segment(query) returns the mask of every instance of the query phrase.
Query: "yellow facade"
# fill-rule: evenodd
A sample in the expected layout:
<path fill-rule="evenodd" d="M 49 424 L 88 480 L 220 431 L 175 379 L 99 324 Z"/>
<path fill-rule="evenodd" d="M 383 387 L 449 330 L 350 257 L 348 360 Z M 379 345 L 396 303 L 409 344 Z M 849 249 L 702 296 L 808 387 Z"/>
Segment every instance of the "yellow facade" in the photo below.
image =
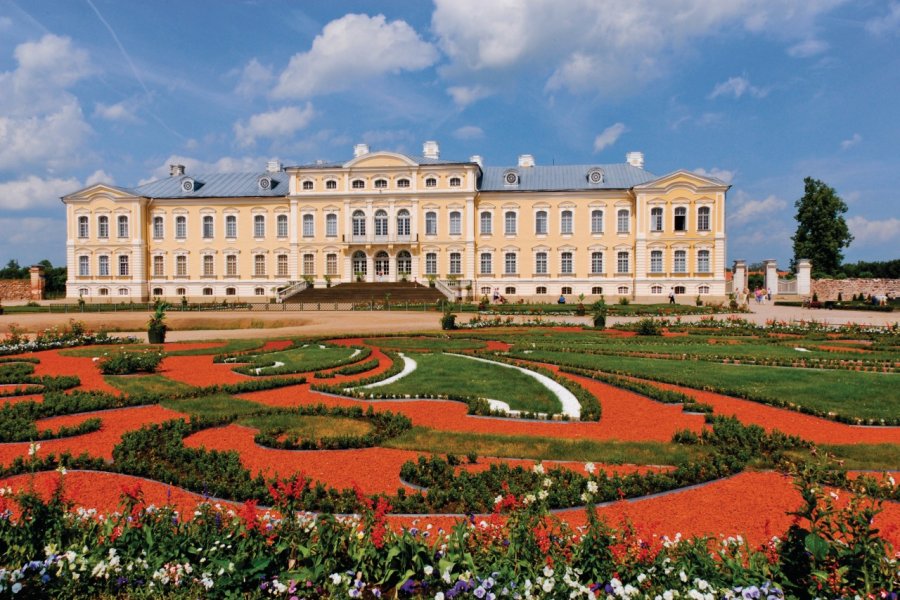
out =
<path fill-rule="evenodd" d="M 63 198 L 67 209 L 68 295 L 93 300 L 106 298 L 133 299 L 245 300 L 276 297 L 278 290 L 305 280 L 319 287 L 351 281 L 437 280 L 472 289 L 474 294 L 553 301 L 559 296 L 624 296 L 638 301 L 664 300 L 669 293 L 725 297 L 725 199 L 727 184 L 682 170 L 658 179 L 634 164 L 589 168 L 584 174 L 587 183 L 572 185 L 574 168 L 535 167 L 528 156 L 518 166 L 501 171 L 482 167 L 477 159 L 464 162 L 440 161 L 426 142 L 425 159 L 357 147 L 355 158 L 342 164 L 313 164 L 244 175 L 234 193 L 215 195 L 216 186 L 233 180 L 226 174 L 206 176 L 173 171 L 172 178 L 130 190 L 97 184 Z M 188 180 L 199 188 L 183 193 L 177 185 Z M 641 183 L 617 185 L 616 177 Z"/>

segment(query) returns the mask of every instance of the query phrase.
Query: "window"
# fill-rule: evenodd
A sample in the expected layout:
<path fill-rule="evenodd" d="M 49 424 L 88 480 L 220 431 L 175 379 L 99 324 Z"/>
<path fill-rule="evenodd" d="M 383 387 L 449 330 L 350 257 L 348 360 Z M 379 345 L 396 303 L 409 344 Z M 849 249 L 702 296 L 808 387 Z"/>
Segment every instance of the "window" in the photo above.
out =
<path fill-rule="evenodd" d="M 485 211 L 480 214 L 480 231 L 482 235 L 492 235 L 492 212 Z"/>
<path fill-rule="evenodd" d="M 100 296 L 108 296 L 109 294 L 109 289 L 107 288 L 100 288 L 98 291 Z"/>
<path fill-rule="evenodd" d="M 598 286 L 595 286 L 591 288 L 591 294 L 594 295 L 602 295 L 603 293 L 603 288 Z"/>
<path fill-rule="evenodd" d="M 542 275 L 547 274 L 548 270 L 548 256 L 546 252 L 537 252 L 535 255 L 535 274 Z"/>
<path fill-rule="evenodd" d="M 397 187 L 400 188 L 409 188 L 410 186 L 410 180 L 405 178 L 402 178 L 397 180 Z"/>
<path fill-rule="evenodd" d="M 410 235 L 410 215 L 409 211 L 405 209 L 401 209 L 397 214 L 397 235 L 407 237 Z"/>
<path fill-rule="evenodd" d="M 237 276 L 237 256 L 232 254 L 226 256 L 226 276 L 233 277 Z"/>
<path fill-rule="evenodd" d="M 332 213 L 326 215 L 326 237 L 337 237 L 337 230 L 338 218 L 336 214 Z"/>
<path fill-rule="evenodd" d="M 461 213 L 457 211 L 452 211 L 449 215 L 449 231 L 450 235 L 461 235 Z"/>
<path fill-rule="evenodd" d="M 119 238 L 127 238 L 129 234 L 128 217 L 123 215 L 120 215 L 117 220 L 118 226 L 117 232 Z"/>
<path fill-rule="evenodd" d="M 78 216 L 78 238 L 87 238 L 89 233 L 88 220 L 89 222 L 88 216 Z"/>
<path fill-rule="evenodd" d="M 663 293 L 663 289 L 661 285 L 655 285 L 651 287 L 651 294 L 655 294 L 656 295 L 661 294 Z"/>
<path fill-rule="evenodd" d="M 308 180 L 302 182 L 302 189 L 305 190 L 312 190 L 314 186 L 313 182 Z"/>
<path fill-rule="evenodd" d="M 677 250 L 674 252 L 673 271 L 676 273 L 684 273 L 687 271 L 686 260 L 686 250 Z"/>
<path fill-rule="evenodd" d="M 164 238 L 164 220 L 162 216 L 154 216 L 153 219 L 153 238 L 158 240 Z"/>
<path fill-rule="evenodd" d="M 462 273 L 461 264 L 461 253 L 457 252 L 450 252 L 450 268 L 449 273 L 452 275 L 458 275 Z"/>
<path fill-rule="evenodd" d="M 109 256 L 103 255 L 98 258 L 98 272 L 99 276 L 109 276 L 110 274 Z"/>
<path fill-rule="evenodd" d="M 561 213 L 560 222 L 560 228 L 561 234 L 572 234 L 573 228 L 573 212 L 570 210 L 565 210 Z"/>
<path fill-rule="evenodd" d="M 325 186 L 327 190 L 333 190 L 337 189 L 337 182 L 334 180 L 329 180 L 327 181 L 326 182 L 326 186 Z"/>
<path fill-rule="evenodd" d="M 330 253 L 326 255 L 326 274 L 330 276 L 337 275 L 337 269 L 338 261 L 337 254 Z"/>
<path fill-rule="evenodd" d="M 711 273 L 710 262 L 710 250 L 699 250 L 697 254 L 697 272 L 702 273 Z"/>
<path fill-rule="evenodd" d="M 358 179 L 352 181 L 351 185 L 352 189 L 363 189 L 365 188 L 365 184 L 364 180 Z"/>
<path fill-rule="evenodd" d="M 121 296 L 128 296 L 129 294 L 129 289 L 127 288 L 119 288 L 118 290 L 118 294 Z"/>
<path fill-rule="evenodd" d="M 591 234 L 603 234 L 603 210 L 593 210 L 591 213 Z"/>
<path fill-rule="evenodd" d="M 129 276 L 129 256 L 125 255 L 120 255 L 118 258 L 118 276 Z"/>
<path fill-rule="evenodd" d="M 660 250 L 652 250 L 650 256 L 650 273 L 663 273 L 663 252 Z"/>
<path fill-rule="evenodd" d="M 186 294 L 186 288 L 180 287 L 181 288 L 176 288 L 176 295 L 183 296 L 187 295 Z"/>
<path fill-rule="evenodd" d="M 79 268 L 78 271 L 79 276 L 85 277 L 90 275 L 89 260 L 90 260 L 88 256 L 79 256 L 78 263 Z"/>
<path fill-rule="evenodd" d="M 425 273 L 429 275 L 437 275 L 437 253 L 431 252 L 426 254 L 425 261 Z"/>
<path fill-rule="evenodd" d="M 265 256 L 261 254 L 256 254 L 258 255 L 254 255 L 254 276 L 265 276 L 266 272 Z"/>
<path fill-rule="evenodd" d="M 535 213 L 535 233 L 539 235 L 547 234 L 548 225 L 547 224 L 547 212 L 542 210 Z"/>
<path fill-rule="evenodd" d="M 573 287 L 567 286 L 563 286 L 561 289 L 561 294 L 564 295 L 570 295 L 573 293 L 572 288 Z"/>
<path fill-rule="evenodd" d="M 202 292 L 203 296 L 212 296 L 213 294 L 213 288 L 211 287 L 203 287 Z"/>
<path fill-rule="evenodd" d="M 591 274 L 599 274 L 603 273 L 603 253 L 599 251 L 591 252 Z"/>
<path fill-rule="evenodd" d="M 187 225 L 186 227 L 187 218 L 184 216 L 177 216 L 175 219 L 175 235 L 177 239 L 185 239 L 186 235 Z"/>
<path fill-rule="evenodd" d="M 504 260 L 505 270 L 506 274 L 517 274 L 517 254 L 513 252 L 509 252 L 505 254 Z"/>
<path fill-rule="evenodd" d="M 432 177 L 425 179 L 425 184 L 427 188 L 432 188 L 437 186 L 437 179 Z"/>
<path fill-rule="evenodd" d="M 403 250 L 398 253 L 396 258 L 397 262 L 397 273 L 402 276 L 408 276 L 412 271 L 412 258 L 410 252 L 405 250 Z"/>
<path fill-rule="evenodd" d="M 675 286 L 674 290 L 675 294 L 679 294 L 679 295 L 687 293 L 686 292 L 686 288 L 683 286 Z"/>
<path fill-rule="evenodd" d="M 513 211 L 507 211 L 504 216 L 505 228 L 505 235 L 516 235 L 517 231 L 517 214 Z"/>
<path fill-rule="evenodd" d="M 561 258 L 560 269 L 561 274 L 573 274 L 574 270 L 573 259 L 573 253 L 568 251 L 561 253 L 560 258 Z"/>
<path fill-rule="evenodd" d="M 164 276 L 164 256 L 158 255 L 153 257 L 153 277 L 160 277 Z"/>
<path fill-rule="evenodd" d="M 314 237 L 314 215 L 310 214 L 304 214 L 302 217 L 302 233 L 304 238 L 309 238 Z M 288 220 L 287 215 L 278 215 L 278 237 L 287 237 L 287 228 L 288 230 L 287 222 Z M 283 222 L 283 234 L 282 231 L 282 220 Z"/>
<path fill-rule="evenodd" d="M 202 217 L 202 235 L 203 239 L 212 239 L 214 234 L 213 230 L 214 226 L 213 218 L 210 214 Z"/>
<path fill-rule="evenodd" d="M 427 212 L 425 216 L 425 223 L 426 235 L 437 235 L 437 212 Z"/>
<path fill-rule="evenodd" d="M 651 209 L 650 220 L 650 227 L 651 231 L 659 232 L 663 231 L 663 209 L 660 207 L 655 207 Z"/>
<path fill-rule="evenodd" d="M 493 274 L 492 259 L 492 253 L 486 252 L 480 254 L 480 272 L 482 275 L 487 274 Z"/>
<path fill-rule="evenodd" d="M 265 215 L 254 215 L 254 238 L 265 238 Z"/>
<path fill-rule="evenodd" d="M 180 256 L 176 256 L 176 276 L 183 277 L 187 276 L 187 256 L 183 255 L 178 255 Z"/>
<path fill-rule="evenodd" d="M 698 287 L 698 293 L 702 295 L 705 295 L 710 293 L 710 287 L 706 285 L 702 285 Z"/>
<path fill-rule="evenodd" d="M 281 277 L 288 277 L 288 254 L 280 254 L 276 256 L 276 276 Z M 306 260 L 306 254 L 304 257 L 304 269 L 306 266 L 305 262 Z M 309 269 L 311 270 L 305 274 L 312 274 L 313 270 Z M 309 255 L 310 257 L 313 255 Z"/>
<path fill-rule="evenodd" d="M 709 207 L 699 207 L 697 215 L 697 229 L 700 231 L 710 231 L 710 215 L 711 211 Z"/>
<path fill-rule="evenodd" d="M 354 236 L 366 236 L 366 221 L 364 212 L 361 210 L 355 210 L 352 215 L 352 232 Z"/>
<path fill-rule="evenodd" d="M 617 293 L 620 295 L 627 295 L 630 289 L 626 286 L 619 286 L 617 289 Z"/>
<path fill-rule="evenodd" d="M 376 179 L 374 182 L 374 187 L 377 189 L 382 189 L 387 188 L 387 180 L 383 179 Z"/>
<path fill-rule="evenodd" d="M 302 257 L 302 275 L 313 275 L 315 272 L 314 261 L 315 257 L 313 253 L 304 253 Z M 279 257 L 283 256 L 285 260 L 285 276 L 287 269 L 287 255 L 279 255 Z"/>
<path fill-rule="evenodd" d="M 617 252 L 617 273 L 630 273 L 629 262 L 629 254 L 627 251 Z"/>
<path fill-rule="evenodd" d="M 232 239 L 237 237 L 237 217 L 234 215 L 227 215 L 225 218 L 225 232 L 226 238 L 232 238 Z"/>
<path fill-rule="evenodd" d="M 367 258 L 365 253 L 361 251 L 356 251 L 352 256 L 352 269 L 354 274 L 361 278 L 364 278 L 367 272 Z"/>
<path fill-rule="evenodd" d="M 288 215 L 284 214 L 279 214 L 276 218 L 276 233 L 277 237 L 282 238 L 288 237 Z M 303 216 L 303 231 L 304 237 L 313 237 L 313 215 L 308 214 Z"/>
<path fill-rule="evenodd" d="M 674 231 L 686 231 L 687 227 L 687 209 L 684 207 L 677 207 L 674 211 Z"/>
<path fill-rule="evenodd" d="M 375 212 L 374 220 L 375 230 L 375 236 L 382 236 L 386 237 L 388 234 L 388 220 L 387 211 L 380 209 Z"/>
<path fill-rule="evenodd" d="M 236 288 L 232 287 L 228 287 L 225 291 L 226 296 L 235 296 L 236 294 Z"/>
<path fill-rule="evenodd" d="M 153 288 L 153 290 L 152 295 L 158 297 L 159 297 L 163 295 L 163 288 Z"/>
<path fill-rule="evenodd" d="M 622 209 L 617 212 L 617 233 L 628 233 L 630 229 L 630 215 L 628 209 Z"/>
<path fill-rule="evenodd" d="M 263 287 L 258 287 L 254 288 L 254 295 L 259 296 L 263 296 L 265 295 L 265 291 Z"/>
<path fill-rule="evenodd" d="M 99 216 L 98 219 L 98 238 L 109 238 L 109 220 L 107 216 Z"/>
<path fill-rule="evenodd" d="M 516 288 L 511 286 L 507 286 L 506 288 L 505 286 L 504 293 L 507 295 L 515 295 L 516 293 Z"/>
<path fill-rule="evenodd" d="M 458 177 L 451 177 L 449 180 L 449 186 L 452 187 L 460 187 L 461 185 L 461 179 Z"/>
<path fill-rule="evenodd" d="M 489 286 L 482 286 L 480 289 L 480 293 L 483 295 L 490 295 L 491 293 L 491 287 Z"/>
<path fill-rule="evenodd" d="M 538 286 L 536 289 L 536 295 L 543 295 L 547 294 L 547 288 L 544 286 Z"/>
<path fill-rule="evenodd" d="M 214 276 L 214 255 L 204 255 L 202 261 L 202 271 L 204 277 L 209 277 Z"/>

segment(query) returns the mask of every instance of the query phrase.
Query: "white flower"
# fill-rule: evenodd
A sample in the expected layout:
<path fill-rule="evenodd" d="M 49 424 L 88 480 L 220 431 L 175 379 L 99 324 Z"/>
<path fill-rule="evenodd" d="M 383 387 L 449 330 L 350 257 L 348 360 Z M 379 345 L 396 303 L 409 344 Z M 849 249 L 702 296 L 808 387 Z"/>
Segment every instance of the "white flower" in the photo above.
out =
<path fill-rule="evenodd" d="M 554 584 L 554 580 L 552 579 L 546 579 L 543 583 L 541 587 L 542 587 L 543 591 L 548 592 L 552 591 Z"/>
<path fill-rule="evenodd" d="M 41 446 L 41 444 L 32 442 L 29 447 L 28 454 L 31 457 L 35 456 L 38 451 L 40 450 Z"/>
<path fill-rule="evenodd" d="M 640 573 L 637 577 L 638 584 L 639 583 L 643 583 L 647 576 L 643 573 Z"/>
<path fill-rule="evenodd" d="M 666 590 L 663 594 L 663 599 L 666 600 L 673 600 L 674 596 L 673 592 L 670 590 Z"/>
<path fill-rule="evenodd" d="M 503 501 L 503 497 L 502 495 L 498 495 L 494 500 L 494 505 L 499 504 Z"/>
<path fill-rule="evenodd" d="M 597 493 L 599 488 L 597 483 L 592 480 L 587 482 L 587 491 L 592 494 L 593 494 Z"/>
<path fill-rule="evenodd" d="M 548 498 L 549 494 L 546 490 L 540 490 L 537 495 L 540 500 L 544 500 Z"/>
<path fill-rule="evenodd" d="M 549 478 L 544 478 L 542 484 L 544 488 L 550 488 L 552 485 L 552 480 Z"/>
<path fill-rule="evenodd" d="M 443 592 L 437 592 L 434 598 L 434 600 L 445 600 L 445 596 Z"/>
<path fill-rule="evenodd" d="M 533 466 L 533 472 L 537 474 L 544 474 L 545 470 L 542 463 L 538 463 Z"/>
<path fill-rule="evenodd" d="M 426 576 L 431 576 L 433 572 L 434 568 L 430 565 L 426 565 L 424 568 L 424 572 Z"/>
<path fill-rule="evenodd" d="M 594 473 L 596 469 L 595 465 L 591 462 L 587 462 L 584 467 L 585 471 L 589 474 L 593 474 Z"/>
<path fill-rule="evenodd" d="M 582 502 L 586 503 L 590 502 L 592 497 L 588 492 L 584 492 L 583 494 L 582 492 L 581 498 Z"/>
<path fill-rule="evenodd" d="M 333 585 L 338 585 L 341 581 L 341 575 L 337 573 L 334 573 L 330 575 L 331 581 Z"/>
<path fill-rule="evenodd" d="M 548 578 L 553 576 L 554 572 L 554 571 L 549 565 L 545 565 L 544 569 L 543 570 L 543 574 Z"/>

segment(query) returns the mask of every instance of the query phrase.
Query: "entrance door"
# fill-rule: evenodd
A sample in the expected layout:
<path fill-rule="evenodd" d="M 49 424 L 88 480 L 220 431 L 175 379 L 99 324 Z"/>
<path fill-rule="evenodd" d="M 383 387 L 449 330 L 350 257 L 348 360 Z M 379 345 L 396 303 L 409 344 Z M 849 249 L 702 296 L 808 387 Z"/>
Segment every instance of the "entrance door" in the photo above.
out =
<path fill-rule="evenodd" d="M 367 277 L 367 258 L 364 252 L 358 251 L 352 255 L 352 266 L 354 278 L 361 278 L 362 281 L 365 281 Z"/>
<path fill-rule="evenodd" d="M 412 264 L 410 252 L 403 250 L 397 254 L 397 272 L 399 277 L 403 277 L 410 278 L 412 269 Z"/>
<path fill-rule="evenodd" d="M 375 269 L 376 281 L 390 281 L 390 260 L 388 254 L 384 251 L 379 251 L 375 256 L 374 263 Z"/>

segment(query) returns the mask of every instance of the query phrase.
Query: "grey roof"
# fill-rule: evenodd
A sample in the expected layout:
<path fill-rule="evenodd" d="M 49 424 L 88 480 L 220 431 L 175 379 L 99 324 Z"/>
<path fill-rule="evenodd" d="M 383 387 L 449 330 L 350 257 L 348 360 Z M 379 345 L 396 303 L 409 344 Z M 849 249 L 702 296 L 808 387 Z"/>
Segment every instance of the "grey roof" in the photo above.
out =
<path fill-rule="evenodd" d="M 419 165 L 440 165 L 463 164 L 470 164 L 469 161 L 448 160 L 429 158 L 422 156 L 415 156 L 402 153 L 392 152 L 390 153 L 402 156 Z M 287 168 L 320 169 L 328 169 L 343 168 L 346 163 L 354 159 L 351 159 L 343 162 L 325 161 L 319 161 L 312 163 L 297 165 Z"/>
<path fill-rule="evenodd" d="M 616 164 L 574 165 L 538 165 L 531 167 L 484 167 L 480 191 L 556 191 L 604 189 L 629 189 L 636 185 L 655 180 L 657 176 L 645 170 L 626 163 Z M 588 183 L 588 171 L 600 168 L 604 175 L 603 182 L 596 184 Z M 504 176 L 510 171 L 515 171 L 519 176 L 519 185 L 506 185 Z"/>
<path fill-rule="evenodd" d="M 185 174 L 157 180 L 132 189 L 136 195 L 152 198 L 197 198 L 220 197 L 283 197 L 288 194 L 289 184 L 289 175 L 284 172 L 264 172 L 238 173 Z M 263 175 L 271 178 L 271 188 L 267 190 L 260 189 L 258 181 Z M 195 186 L 193 192 L 185 192 L 182 188 L 182 182 L 186 179 L 193 179 Z"/>

